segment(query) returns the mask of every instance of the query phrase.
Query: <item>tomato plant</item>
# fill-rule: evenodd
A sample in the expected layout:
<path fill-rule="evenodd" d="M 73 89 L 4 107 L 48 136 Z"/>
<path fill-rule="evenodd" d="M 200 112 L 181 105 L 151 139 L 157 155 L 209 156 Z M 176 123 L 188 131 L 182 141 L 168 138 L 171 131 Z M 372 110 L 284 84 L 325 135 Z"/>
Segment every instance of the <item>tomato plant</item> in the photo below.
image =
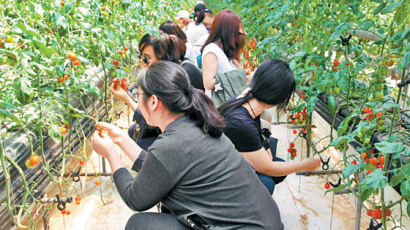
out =
<path fill-rule="evenodd" d="M 408 26 L 409 17 L 409 1 L 325 1 L 312 0 L 246 1 L 232 0 L 214 1 L 206 1 L 211 9 L 223 9 L 230 8 L 240 15 L 249 38 L 247 48 L 244 54 L 244 67 L 249 67 L 248 60 L 255 66 L 269 58 L 279 58 L 288 62 L 296 77 L 298 96 L 293 97 L 288 122 L 293 126 L 298 126 L 302 137 L 308 142 L 315 154 L 321 154 L 332 146 L 343 154 L 343 182 L 338 188 L 328 189 L 332 191 L 358 186 L 359 190 L 355 193 L 365 203 L 374 209 L 376 219 L 380 219 L 387 230 L 385 210 L 398 210 L 401 217 L 405 215 L 410 216 L 410 205 L 407 205 L 407 214 L 402 212 L 399 204 L 405 200 L 409 203 L 410 195 L 410 163 L 407 159 L 410 153 L 409 138 L 409 125 L 404 125 L 403 116 L 409 116 L 409 95 L 389 79 L 389 75 L 400 80 L 403 85 L 409 73 L 410 51 L 408 42 L 410 34 Z M 331 125 L 329 144 L 320 150 L 311 140 L 311 114 L 318 106 L 319 102 L 327 106 L 328 121 Z M 385 186 L 395 186 L 402 197 L 398 200 L 385 200 Z M 362 156 L 346 154 L 348 145 L 353 145 Z M 301 111 L 306 106 L 306 120 L 301 119 Z M 382 133 L 387 138 L 375 141 Z M 337 138 L 333 130 L 337 130 Z"/>
<path fill-rule="evenodd" d="M 195 1 L 170 1 L 90 0 L 76 1 L 72 0 L 58 1 L 20 1 L 2 0 L 0 6 L 0 123 L 3 125 L 0 130 L 0 157 L 2 169 L 0 176 L 5 179 L 6 195 L 0 197 L 6 208 L 0 210 L 0 217 L 4 216 L 4 211 L 10 214 L 10 219 L 16 226 L 24 228 L 20 222 L 22 215 L 30 215 L 29 206 L 34 203 L 42 207 L 34 193 L 40 185 L 26 177 L 31 170 L 40 170 L 51 182 L 61 186 L 67 184 L 64 175 L 67 163 L 73 158 L 80 158 L 84 164 L 85 156 L 76 156 L 69 145 L 74 138 L 80 138 L 83 143 L 86 138 L 82 123 L 85 119 L 96 121 L 100 119 L 94 103 L 102 101 L 107 114 L 111 101 L 108 84 L 111 79 L 117 77 L 122 80 L 121 85 L 126 91 L 128 78 L 133 80 L 132 71 L 138 67 L 137 43 L 144 33 L 155 31 L 160 23 L 176 16 L 177 10 L 191 8 Z M 35 138 L 27 135 L 31 152 L 32 153 L 23 159 L 7 156 L 6 149 L 10 147 L 4 145 L 11 134 L 17 133 L 34 134 Z M 24 186 L 24 192 L 15 201 L 12 195 L 13 191 L 11 180 L 10 170 L 16 171 Z M 57 143 L 61 143 L 61 154 L 56 158 L 51 158 L 45 150 L 45 141 L 48 137 Z M 72 187 L 60 190 L 60 196 L 69 196 L 78 188 Z M 103 80 L 103 86 L 97 86 L 95 79 Z M 31 159 L 26 159 L 33 154 L 39 154 Z M 31 221 L 28 225 L 35 225 Z M 86 107 L 90 104 L 91 110 Z M 7 228 L 12 227 L 6 223 Z"/>

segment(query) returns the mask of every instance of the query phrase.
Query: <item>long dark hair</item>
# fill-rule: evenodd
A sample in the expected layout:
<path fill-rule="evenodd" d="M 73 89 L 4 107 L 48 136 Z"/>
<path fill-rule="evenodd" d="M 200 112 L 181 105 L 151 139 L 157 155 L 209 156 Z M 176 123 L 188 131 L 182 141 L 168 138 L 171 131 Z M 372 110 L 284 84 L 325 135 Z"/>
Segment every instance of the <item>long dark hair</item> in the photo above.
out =
<path fill-rule="evenodd" d="M 166 61 L 159 61 L 148 68 L 140 74 L 139 78 L 138 85 L 143 91 L 146 99 L 152 95 L 156 95 L 169 110 L 174 113 L 183 113 L 196 123 L 203 131 L 213 137 L 219 137 L 222 135 L 223 121 L 214 104 L 210 98 L 205 95 L 202 91 L 193 87 L 190 82 L 187 74 L 182 67 L 172 62 Z"/>
<path fill-rule="evenodd" d="M 222 49 L 226 55 L 230 60 L 235 59 L 239 61 L 240 52 L 245 44 L 245 37 L 239 33 L 239 28 L 242 24 L 241 18 L 232 11 L 230 10 L 223 10 L 217 14 L 213 22 L 211 27 L 209 36 L 201 50 L 201 54 L 206 46 L 211 43 L 219 43 L 222 45 Z"/>
<path fill-rule="evenodd" d="M 167 34 L 171 35 L 175 35 L 179 38 L 185 43 L 187 42 L 187 37 L 186 35 L 177 23 L 173 22 L 175 21 L 168 20 L 160 25 L 159 30 Z"/>
<path fill-rule="evenodd" d="M 195 16 L 196 21 L 195 19 L 195 24 L 198 25 L 204 20 L 205 16 L 205 9 L 207 9 L 207 8 L 204 4 L 200 3 L 199 3 L 195 6 L 194 10 L 196 17 Z"/>
<path fill-rule="evenodd" d="M 290 70 L 289 66 L 286 62 L 276 59 L 270 59 L 261 64 L 254 74 L 249 86 L 251 90 L 248 92 L 246 96 L 229 101 L 226 102 L 220 106 L 219 111 L 223 117 L 227 115 L 234 109 L 249 101 L 251 98 L 255 98 L 260 101 L 269 105 L 277 105 L 279 110 L 286 109 L 288 103 L 295 88 L 295 80 L 293 72 Z"/>

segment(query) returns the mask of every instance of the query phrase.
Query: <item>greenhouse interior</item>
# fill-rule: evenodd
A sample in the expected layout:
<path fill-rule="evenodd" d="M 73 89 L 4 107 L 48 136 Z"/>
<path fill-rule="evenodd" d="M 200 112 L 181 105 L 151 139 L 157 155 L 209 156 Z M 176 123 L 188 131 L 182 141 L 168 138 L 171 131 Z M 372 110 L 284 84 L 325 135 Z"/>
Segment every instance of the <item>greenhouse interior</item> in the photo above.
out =
<path fill-rule="evenodd" d="M 312 230 L 410 230 L 410 13 L 410 2 L 405 0 L 345 0 L 337 1 L 315 0 L 207 0 L 203 1 L 129 0 L 86 0 L 22 1 L 0 0 L 0 229 L 78 230 L 121 229 L 168 229 L 224 230 L 233 229 Z"/>

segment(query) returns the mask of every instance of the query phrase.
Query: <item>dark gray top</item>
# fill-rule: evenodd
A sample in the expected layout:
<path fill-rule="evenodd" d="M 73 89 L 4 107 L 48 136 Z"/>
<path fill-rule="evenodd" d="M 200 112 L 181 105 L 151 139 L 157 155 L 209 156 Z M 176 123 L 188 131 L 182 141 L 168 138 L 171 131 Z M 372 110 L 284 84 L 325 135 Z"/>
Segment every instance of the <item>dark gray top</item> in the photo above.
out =
<path fill-rule="evenodd" d="M 121 168 L 115 171 L 113 176 L 117 188 L 124 202 L 133 210 L 142 211 L 150 208 L 160 201 L 175 214 L 182 223 L 187 216 L 196 219 L 200 218 L 214 229 L 271 229 L 276 230 L 283 229 L 278 208 L 268 191 L 261 183 L 246 161 L 225 135 L 217 139 L 207 135 L 190 120 L 186 117 L 180 117 L 169 125 L 147 151 L 144 161 L 136 160 L 134 167 L 141 166 L 135 180 L 125 168 Z"/>

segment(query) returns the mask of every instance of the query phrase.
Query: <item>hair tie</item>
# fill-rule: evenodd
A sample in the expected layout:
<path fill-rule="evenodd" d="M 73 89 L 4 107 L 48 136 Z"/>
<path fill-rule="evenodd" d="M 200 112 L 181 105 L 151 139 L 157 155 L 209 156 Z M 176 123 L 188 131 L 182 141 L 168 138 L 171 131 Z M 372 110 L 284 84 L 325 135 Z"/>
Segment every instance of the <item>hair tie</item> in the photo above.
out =
<path fill-rule="evenodd" d="M 192 91 L 193 93 L 194 87 L 191 85 L 187 88 L 186 93 L 187 95 L 192 96 Z"/>

